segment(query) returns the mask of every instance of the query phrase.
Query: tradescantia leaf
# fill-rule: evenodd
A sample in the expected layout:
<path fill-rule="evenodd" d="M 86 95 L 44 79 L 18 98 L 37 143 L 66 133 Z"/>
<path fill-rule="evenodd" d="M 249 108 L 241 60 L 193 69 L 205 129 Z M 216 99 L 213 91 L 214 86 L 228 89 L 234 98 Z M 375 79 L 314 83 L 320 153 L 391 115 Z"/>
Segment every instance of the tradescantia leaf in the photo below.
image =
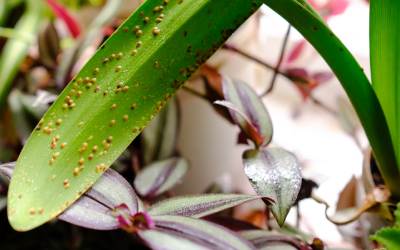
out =
<path fill-rule="evenodd" d="M 400 91 L 398 87 L 400 83 L 400 46 L 399 42 L 400 36 L 400 14 L 398 10 L 400 9 L 400 1 L 394 0 L 370 0 L 370 37 L 371 69 L 372 83 L 384 111 L 391 134 L 397 158 L 397 167 L 400 168 L 400 132 L 399 128 L 400 124 L 399 114 L 400 110 Z"/>
<path fill-rule="evenodd" d="M 282 234 L 275 232 L 263 230 L 245 230 L 239 232 L 242 237 L 250 241 L 257 249 L 262 250 L 283 250 L 302 249 L 307 250 L 307 249 L 311 250 L 312 248 L 310 247 L 304 242 L 295 237 Z"/>
<path fill-rule="evenodd" d="M 250 139 L 258 146 L 265 146 L 271 141 L 273 132 L 272 122 L 265 106 L 254 91 L 246 83 L 225 77 L 223 81 L 223 91 L 226 102 L 215 102 L 218 104 L 227 107 L 229 110 L 233 120 L 242 130 L 247 136 Z"/>
<path fill-rule="evenodd" d="M 160 195 L 172 188 L 179 182 L 186 173 L 188 169 L 188 164 L 186 160 L 182 158 L 173 158 L 158 162 L 146 167 L 141 171 L 138 174 L 135 178 L 134 182 L 134 186 L 137 193 L 144 197 L 152 198 Z"/>
<path fill-rule="evenodd" d="M 14 78 L 18 71 L 19 67 L 26 55 L 30 46 L 33 42 L 36 34 L 39 28 L 40 23 L 42 19 L 43 5 L 41 1 L 27 0 L 26 3 L 27 7 L 25 12 L 14 28 L 15 36 L 9 39 L 2 50 L 0 58 L 0 107 L 4 104 Z"/>
<path fill-rule="evenodd" d="M 208 244 L 200 243 L 184 237 L 180 235 L 176 234 L 168 233 L 161 230 L 146 230 L 139 233 L 140 236 L 147 246 L 154 250 L 185 250 L 189 249 L 194 250 L 205 250 L 210 249 Z"/>
<path fill-rule="evenodd" d="M 11 180 L 12 175 L 15 168 L 15 162 L 11 162 L 9 163 L 1 164 L 0 167 L 0 175 L 1 175 L 7 178 L 8 181 Z"/>
<path fill-rule="evenodd" d="M 37 227 L 61 213 L 91 186 L 160 110 L 180 86 L 218 47 L 258 7 L 250 1 L 234 0 L 215 1 L 211 0 L 196 0 L 174 1 L 151 0 L 144 2 L 141 6 L 101 47 L 66 88 L 45 115 L 27 142 L 18 160 L 13 180 L 10 185 L 8 200 L 8 214 L 10 223 L 16 230 L 23 231 Z M 43 210 L 43 213 L 30 214 L 32 210 Z"/>
<path fill-rule="evenodd" d="M 148 164 L 154 161 L 159 160 L 163 160 L 173 156 L 176 150 L 176 144 L 178 133 L 179 125 L 178 104 L 176 99 L 174 98 L 153 120 L 144 130 L 141 135 L 143 148 L 143 159 L 145 164 Z"/>
<path fill-rule="evenodd" d="M 272 198 L 276 202 L 270 205 L 273 214 L 279 225 L 283 225 L 287 215 L 291 207 L 294 203 L 300 190 L 302 178 L 301 176 L 299 163 L 297 159 L 292 153 L 280 148 L 263 148 L 259 150 L 249 150 L 245 152 L 243 156 L 244 170 L 255 191 L 260 195 Z"/>
<path fill-rule="evenodd" d="M 88 191 L 58 218 L 73 224 L 94 229 L 105 230 L 113 229 L 118 227 L 115 211 L 118 207 L 125 206 L 131 215 L 138 212 L 138 199 L 132 188 L 126 180 L 114 170 L 108 169 L 104 174 L 89 191 Z"/>
<path fill-rule="evenodd" d="M 252 244 L 235 233 L 229 230 L 215 224 L 201 220 L 179 216 L 154 216 L 153 219 L 155 223 L 155 229 L 151 230 L 140 231 L 138 234 L 148 245 L 154 249 L 193 249 L 186 247 L 195 246 L 195 249 L 207 249 L 224 250 L 228 249 L 232 250 L 247 249 L 255 249 Z M 172 240 L 174 248 L 169 248 L 169 241 L 166 240 Z M 188 245 L 187 241 L 196 242 Z M 181 244 L 178 242 L 182 240 Z"/>
<path fill-rule="evenodd" d="M 186 196 L 181 197 L 171 198 L 160 202 L 155 204 L 149 208 L 149 214 L 154 216 L 157 215 L 176 215 L 197 218 L 203 217 L 208 215 L 213 214 L 226 209 L 237 206 L 247 202 L 262 198 L 266 202 L 270 203 L 274 202 L 271 199 L 258 196 L 249 195 L 229 194 L 208 194 L 204 195 Z"/>

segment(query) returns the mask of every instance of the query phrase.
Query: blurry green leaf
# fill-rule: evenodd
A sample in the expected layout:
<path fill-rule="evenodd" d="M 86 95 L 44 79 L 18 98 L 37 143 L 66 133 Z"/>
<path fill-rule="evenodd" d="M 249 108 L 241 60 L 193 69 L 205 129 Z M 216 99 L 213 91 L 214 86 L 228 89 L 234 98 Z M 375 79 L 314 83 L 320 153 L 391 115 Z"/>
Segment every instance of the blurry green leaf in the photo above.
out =
<path fill-rule="evenodd" d="M 100 48 L 62 93 L 42 119 L 29 139 L 18 160 L 14 176 L 10 185 L 8 200 L 8 214 L 11 225 L 16 229 L 22 231 L 36 227 L 57 216 L 91 187 L 100 176 L 163 107 L 181 85 L 229 36 L 255 10 L 252 2 L 237 0 L 214 1 L 210 0 L 187 0 L 182 2 L 172 1 L 160 8 L 161 1 L 146 1 Z M 32 215 L 29 211 L 43 208 L 44 213 Z M 211 19 L 208 16 L 218 9 L 219 14 Z M 163 13 L 160 23 L 156 20 Z M 77 167 L 82 171 L 74 171 Z"/>
<path fill-rule="evenodd" d="M 182 158 L 172 158 L 167 160 L 156 162 L 146 167 L 138 173 L 134 181 L 134 186 L 137 193 L 144 197 L 153 198 L 160 195 L 169 190 L 179 183 L 188 170 L 188 164 L 186 160 Z"/>
<path fill-rule="evenodd" d="M 371 235 L 371 239 L 376 241 L 383 245 L 387 250 L 396 250 L 400 249 L 400 228 L 386 228 L 379 230 L 377 233 L 372 236 Z"/>
<path fill-rule="evenodd" d="M 266 197 L 263 197 L 251 195 L 227 194 L 204 194 L 206 195 L 183 196 L 167 199 L 155 204 L 149 208 L 149 214 L 153 216 L 158 215 L 175 215 L 199 218 L 222 211 L 226 209 L 234 207 L 242 204 L 247 202 L 263 198 L 266 202 L 270 203 L 274 202 L 272 200 Z"/>
<path fill-rule="evenodd" d="M 145 164 L 149 164 L 154 161 L 166 159 L 173 156 L 176 150 L 176 143 L 178 135 L 179 120 L 178 109 L 178 104 L 176 99 L 172 99 L 166 106 L 153 120 L 144 130 L 141 135 L 143 148 L 143 159 Z"/>
<path fill-rule="evenodd" d="M 270 205 L 272 212 L 278 223 L 282 226 L 291 207 L 295 202 L 301 186 L 302 177 L 301 176 L 299 163 L 297 159 L 292 153 L 280 148 L 266 148 L 258 150 L 249 150 L 245 152 L 243 156 L 244 168 L 245 173 L 247 176 L 257 194 L 268 197 L 276 201 Z"/>
<path fill-rule="evenodd" d="M 116 14 L 122 4 L 122 0 L 107 0 L 107 2 L 100 12 L 91 23 L 87 29 L 86 33 L 82 37 L 82 39 L 77 42 L 74 47 L 68 50 L 64 51 L 59 67 L 57 68 L 56 79 L 56 84 L 60 87 L 64 87 L 65 82 L 69 79 L 69 75 L 76 60 L 80 57 L 87 47 L 91 45 L 94 41 L 101 33 L 104 26 L 109 23 Z"/>
<path fill-rule="evenodd" d="M 224 250 L 228 249 L 235 250 L 255 249 L 252 244 L 235 233 L 229 230 L 215 224 L 201 220 L 179 216 L 155 216 L 153 218 L 156 228 L 152 230 L 145 230 L 138 233 L 141 238 L 153 249 L 172 249 L 170 250 L 180 249 L 184 250 L 189 249 L 203 249 Z M 196 243 L 190 243 L 187 241 L 194 242 Z"/>
<path fill-rule="evenodd" d="M 22 34 L 24 38 L 17 36 L 8 40 L 2 51 L 0 59 L 0 106 L 4 104 L 7 95 L 9 91 L 14 78 L 19 70 L 19 67 L 26 55 L 30 46 L 34 42 L 36 33 L 37 33 L 42 16 L 42 2 L 34 0 L 26 0 L 27 7 L 26 11 L 18 22 L 15 27 L 15 32 Z"/>
<path fill-rule="evenodd" d="M 391 134 L 395 151 L 397 158 L 397 166 L 400 170 L 400 120 L 399 116 L 400 112 L 400 91 L 398 87 L 400 83 L 400 11 L 400 1 L 396 0 L 370 0 L 370 41 L 371 67 L 372 83 L 381 104 L 386 117 Z"/>

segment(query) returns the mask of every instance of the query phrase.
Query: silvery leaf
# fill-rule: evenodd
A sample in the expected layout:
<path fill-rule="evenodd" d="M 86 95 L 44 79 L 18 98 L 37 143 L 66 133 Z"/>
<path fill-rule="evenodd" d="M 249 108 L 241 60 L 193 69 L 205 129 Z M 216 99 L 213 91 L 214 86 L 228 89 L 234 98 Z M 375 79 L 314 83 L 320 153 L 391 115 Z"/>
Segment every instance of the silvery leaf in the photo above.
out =
<path fill-rule="evenodd" d="M 262 148 L 258 150 L 249 150 L 244 153 L 243 158 L 245 172 L 255 191 L 260 195 L 269 197 L 275 201 L 270 207 L 277 221 L 282 226 L 291 207 L 295 202 L 301 186 L 301 178 L 300 165 L 296 157 L 292 153 L 280 148 Z"/>

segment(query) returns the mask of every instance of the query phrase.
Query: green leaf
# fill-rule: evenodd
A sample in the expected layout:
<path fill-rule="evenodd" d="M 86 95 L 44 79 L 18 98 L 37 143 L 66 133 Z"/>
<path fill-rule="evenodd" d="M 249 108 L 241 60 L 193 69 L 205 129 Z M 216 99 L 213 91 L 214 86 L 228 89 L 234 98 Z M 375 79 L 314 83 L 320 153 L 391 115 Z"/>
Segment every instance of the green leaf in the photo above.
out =
<path fill-rule="evenodd" d="M 179 183 L 188 170 L 188 164 L 186 160 L 182 158 L 172 158 L 167 160 L 156 162 L 146 167 L 138 173 L 134 181 L 135 190 L 143 197 L 152 198 L 156 197 L 164 193 L 172 188 Z"/>
<path fill-rule="evenodd" d="M 226 194 L 207 194 L 205 195 L 184 196 L 167 199 L 155 204 L 149 208 L 149 214 L 153 216 L 160 215 L 175 215 L 199 218 L 222 211 L 226 209 L 240 205 L 244 203 L 262 198 L 269 203 L 273 202 L 271 199 L 258 196 L 250 195 Z"/>
<path fill-rule="evenodd" d="M 4 104 L 7 95 L 11 87 L 12 82 L 18 71 L 19 67 L 26 55 L 30 46 L 34 42 L 36 33 L 38 32 L 39 26 L 42 19 L 42 1 L 26 0 L 27 9 L 21 18 L 17 23 L 14 29 L 16 35 L 8 40 L 5 46 L 3 47 L 0 59 L 0 106 Z"/>
<path fill-rule="evenodd" d="M 368 138 L 381 173 L 387 185 L 394 196 L 400 197 L 400 187 L 398 183 L 400 176 L 399 172 L 396 168 L 397 164 L 392 142 L 387 123 L 378 99 L 368 80 L 360 66 L 351 54 L 341 42 L 304 0 L 254 0 L 259 3 L 264 3 L 284 18 L 300 32 L 314 47 L 320 54 L 331 68 L 339 80 L 350 99 L 359 117 Z M 376 1 L 378 5 L 382 1 Z"/>
<path fill-rule="evenodd" d="M 389 250 L 395 250 L 400 249 L 400 228 L 386 228 L 379 230 L 375 235 L 371 236 L 371 239 L 377 241 Z"/>
<path fill-rule="evenodd" d="M 370 41 L 371 67 L 372 83 L 384 111 L 388 124 L 393 142 L 398 163 L 400 162 L 400 120 L 399 116 L 400 108 L 400 90 L 399 86 L 400 82 L 400 11 L 400 1 L 394 0 L 370 0 Z"/>
<path fill-rule="evenodd" d="M 245 152 L 243 156 L 244 168 L 245 173 L 257 194 L 264 196 L 269 197 L 275 201 L 275 203 L 269 204 L 273 214 L 280 226 L 282 226 L 291 207 L 294 203 L 300 190 L 302 178 L 301 176 L 299 163 L 297 159 L 292 153 L 280 148 L 262 148 L 259 150 L 249 150 Z"/>
<path fill-rule="evenodd" d="M 162 0 L 152 0 L 146 2 L 107 40 L 62 93 L 45 115 L 27 142 L 18 160 L 14 176 L 10 185 L 8 200 L 8 214 L 11 225 L 17 230 L 24 231 L 36 227 L 57 216 L 84 193 L 101 175 L 160 110 L 180 86 L 229 36 L 258 6 L 249 1 L 235 0 L 216 1 L 212 0 L 199 0 L 171 1 L 164 6 Z M 38 209 L 44 213 L 32 215 L 28 212 L 32 209 Z"/>

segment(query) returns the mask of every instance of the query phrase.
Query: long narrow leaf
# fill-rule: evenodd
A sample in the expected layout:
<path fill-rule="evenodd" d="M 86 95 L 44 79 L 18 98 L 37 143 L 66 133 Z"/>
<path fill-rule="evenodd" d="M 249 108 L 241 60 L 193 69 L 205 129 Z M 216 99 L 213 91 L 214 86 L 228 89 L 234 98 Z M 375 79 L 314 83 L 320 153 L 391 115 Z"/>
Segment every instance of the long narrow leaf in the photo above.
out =
<path fill-rule="evenodd" d="M 390 130 L 397 158 L 397 162 L 400 163 L 400 120 L 399 116 L 400 108 L 400 42 L 400 1 L 396 0 L 370 0 L 370 45 L 371 65 L 372 83 L 384 111 Z"/>
<path fill-rule="evenodd" d="M 9 39 L 2 50 L 0 61 L 0 106 L 5 103 L 5 98 L 9 91 L 13 80 L 19 69 L 19 67 L 26 55 L 28 50 L 35 38 L 35 34 L 37 33 L 42 16 L 42 5 L 41 1 L 31 0 L 27 0 L 27 10 L 18 22 L 14 29 L 19 35 Z"/>
<path fill-rule="evenodd" d="M 197 0 L 173 1 L 151 0 L 144 3 L 96 53 L 62 93 L 58 99 L 45 115 L 28 141 L 17 162 L 15 174 L 11 182 L 8 199 L 8 214 L 11 225 L 16 229 L 22 231 L 36 227 L 55 217 L 65 209 L 67 204 L 71 204 L 91 186 L 160 110 L 185 80 L 203 63 L 256 8 L 251 1 L 233 0 L 216 1 L 212 0 Z M 44 213 L 31 215 L 30 210 L 43 208 Z"/>

